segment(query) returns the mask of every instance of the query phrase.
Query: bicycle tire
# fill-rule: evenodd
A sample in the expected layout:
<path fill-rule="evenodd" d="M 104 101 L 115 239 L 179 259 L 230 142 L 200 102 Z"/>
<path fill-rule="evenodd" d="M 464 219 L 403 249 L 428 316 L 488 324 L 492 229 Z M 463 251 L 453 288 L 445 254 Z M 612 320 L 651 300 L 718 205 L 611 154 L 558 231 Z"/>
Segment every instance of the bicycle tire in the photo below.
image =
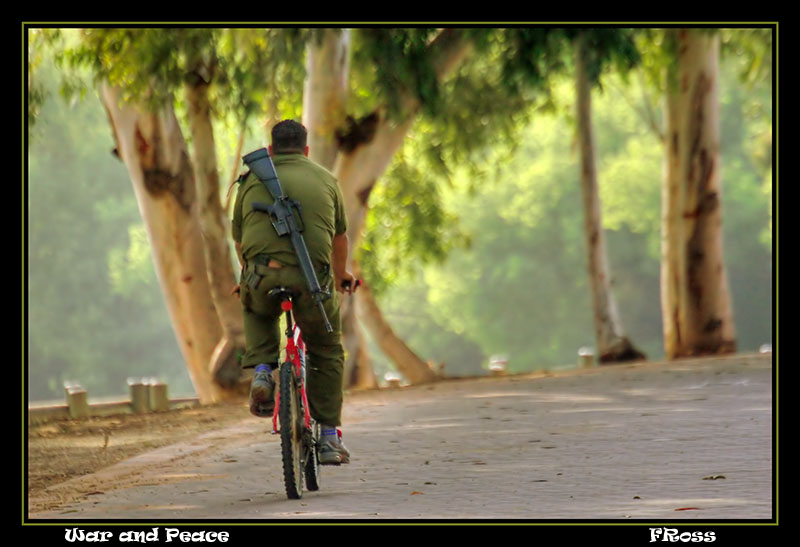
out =
<path fill-rule="evenodd" d="M 309 434 L 309 441 L 306 446 L 307 455 L 304 472 L 305 472 L 305 482 L 306 486 L 309 491 L 317 491 L 320 487 L 320 466 L 318 457 L 320 430 L 320 424 L 313 424 L 313 432 Z"/>
<path fill-rule="evenodd" d="M 298 393 L 292 363 L 288 361 L 281 366 L 279 375 L 280 385 L 280 404 L 279 413 L 281 446 L 285 488 L 287 495 L 290 499 L 302 499 L 304 472 L 302 463 L 303 451 L 303 429 L 300 419 L 300 410 L 298 400 Z"/>

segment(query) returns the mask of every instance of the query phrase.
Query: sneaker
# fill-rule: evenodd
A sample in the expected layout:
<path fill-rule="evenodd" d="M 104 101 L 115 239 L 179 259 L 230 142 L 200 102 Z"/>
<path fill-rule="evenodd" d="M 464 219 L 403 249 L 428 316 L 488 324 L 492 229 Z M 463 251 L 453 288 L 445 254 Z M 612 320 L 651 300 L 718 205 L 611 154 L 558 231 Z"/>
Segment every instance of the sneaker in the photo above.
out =
<path fill-rule="evenodd" d="M 255 371 L 251 386 L 249 405 L 251 414 L 260 417 L 271 417 L 274 411 L 274 395 L 275 382 L 271 373 L 268 371 Z"/>
<path fill-rule="evenodd" d="M 340 437 L 338 441 L 322 441 L 319 453 L 319 463 L 322 465 L 337 465 L 349 463 L 350 454 L 348 450 L 345 446 Z"/>

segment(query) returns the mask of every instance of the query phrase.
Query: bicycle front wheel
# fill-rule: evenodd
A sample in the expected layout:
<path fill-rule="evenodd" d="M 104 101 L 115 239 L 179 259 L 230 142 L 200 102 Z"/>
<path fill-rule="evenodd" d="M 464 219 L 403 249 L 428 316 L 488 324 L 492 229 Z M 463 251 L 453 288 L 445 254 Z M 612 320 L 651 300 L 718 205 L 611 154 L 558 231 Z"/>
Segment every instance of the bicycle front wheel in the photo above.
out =
<path fill-rule="evenodd" d="M 304 467 L 302 462 L 303 458 L 303 428 L 300 409 L 299 396 L 292 363 L 288 361 L 281 366 L 279 375 L 280 385 L 280 401 L 279 414 L 281 445 L 284 479 L 287 496 L 291 499 L 301 499 L 303 492 Z"/>

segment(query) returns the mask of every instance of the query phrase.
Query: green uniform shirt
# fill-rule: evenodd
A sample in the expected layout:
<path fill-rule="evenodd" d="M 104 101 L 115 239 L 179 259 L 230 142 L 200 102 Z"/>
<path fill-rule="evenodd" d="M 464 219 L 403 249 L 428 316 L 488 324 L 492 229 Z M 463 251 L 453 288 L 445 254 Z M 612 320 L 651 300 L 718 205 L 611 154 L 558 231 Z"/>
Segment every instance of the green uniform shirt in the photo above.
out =
<path fill-rule="evenodd" d="M 331 173 L 302 154 L 276 154 L 272 159 L 283 191 L 290 198 L 298 202 L 302 208 L 303 236 L 311 258 L 315 265 L 330 264 L 331 260 L 333 236 L 346 233 L 347 225 L 342 194 L 337 180 Z M 232 221 L 232 236 L 235 241 L 241 243 L 243 258 L 248 262 L 261 253 L 285 265 L 298 266 L 298 260 L 288 237 L 279 237 L 272 226 L 268 213 L 253 211 L 252 205 L 255 201 L 271 205 L 274 200 L 262 182 L 251 172 L 239 185 Z"/>

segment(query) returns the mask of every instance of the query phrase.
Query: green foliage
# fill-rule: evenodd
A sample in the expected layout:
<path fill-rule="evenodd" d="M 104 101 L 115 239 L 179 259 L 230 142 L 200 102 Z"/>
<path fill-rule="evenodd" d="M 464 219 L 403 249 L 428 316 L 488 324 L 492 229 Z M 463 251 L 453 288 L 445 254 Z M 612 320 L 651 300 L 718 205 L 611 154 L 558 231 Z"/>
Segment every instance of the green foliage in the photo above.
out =
<path fill-rule="evenodd" d="M 36 74 L 44 61 L 48 48 L 61 41 L 61 32 L 57 29 L 50 29 L 32 28 L 27 31 L 26 37 L 27 55 L 26 77 L 28 106 L 27 115 L 29 129 L 33 128 L 39 118 L 43 106 L 49 94 L 46 86 L 42 84 Z"/>
<path fill-rule="evenodd" d="M 370 196 L 370 210 L 367 218 L 364 241 L 356 256 L 375 293 L 379 293 L 399 279 L 417 273 L 426 264 L 443 262 L 452 248 L 466 246 L 469 241 L 459 228 L 457 215 L 442 206 L 442 185 L 437 173 L 426 170 L 427 161 L 420 159 L 426 139 L 418 132 L 406 140 L 403 152 L 396 158 L 381 184 L 376 187 Z"/>
<path fill-rule="evenodd" d="M 303 56 L 306 42 L 311 34 L 308 30 L 292 28 L 240 29 L 172 27 L 168 28 L 93 28 L 80 30 L 77 41 L 57 54 L 57 60 L 64 67 L 89 67 L 96 80 L 102 79 L 122 88 L 124 100 L 143 100 L 155 107 L 182 95 L 181 89 L 186 83 L 200 79 L 210 84 L 210 96 L 217 115 L 233 115 L 240 124 L 266 110 L 288 114 L 283 117 L 297 116 L 296 107 L 301 101 L 304 73 Z M 64 89 L 68 94 L 76 86 L 67 84 Z"/>
<path fill-rule="evenodd" d="M 63 399 L 63 381 L 78 381 L 88 389 L 91 397 L 125 394 L 127 376 L 158 376 L 169 382 L 172 394 L 193 392 L 163 301 L 144 236 L 138 209 L 124 165 L 112 156 L 113 139 L 99 99 L 68 104 L 49 100 L 43 105 L 29 152 L 28 202 L 26 243 L 28 250 L 27 274 L 28 392 L 31 400 Z M 59 86 L 59 76 L 45 55 L 36 75 L 47 93 L 53 94 Z"/>
<path fill-rule="evenodd" d="M 603 86 L 594 95 L 594 123 L 598 147 L 598 170 L 615 294 L 632 339 L 654 359 L 661 353 L 658 264 L 662 150 L 649 125 L 657 118 L 665 64 L 673 53 L 662 29 L 458 28 L 474 41 L 476 52 L 446 82 L 436 83 L 426 48 L 435 31 L 428 28 L 354 30 L 351 114 L 357 118 L 384 104 L 397 109 L 400 90 L 410 90 L 425 106 L 402 150 L 371 195 L 366 238 L 360 259 L 392 325 L 422 356 L 447 363 L 449 374 L 477 373 L 480 362 L 493 353 L 509 353 L 512 371 L 574 364 L 576 348 L 593 343 L 577 165 L 568 117 L 573 103 L 573 39 L 582 32 L 589 43 L 592 78 Z M 102 29 L 83 32 L 43 34 L 32 40 L 30 103 L 37 117 L 31 160 L 29 227 L 30 392 L 61 397 L 60 382 L 71 377 L 89 385 L 91 393 L 118 393 L 125 376 L 167 372 L 188 384 L 147 252 L 142 228 L 123 168 L 108 154 L 113 144 L 100 108 L 82 103 L 48 109 L 57 78 L 35 48 L 58 41 L 63 44 L 62 67 L 72 67 L 64 92 L 90 94 L 86 68 L 123 84 L 130 95 L 157 101 L 173 97 L 191 76 L 209 80 L 222 168 L 229 166 L 240 133 L 258 115 L 300 118 L 304 46 L 318 31 L 301 29 Z M 724 80 L 722 99 L 725 250 L 741 347 L 750 350 L 771 337 L 771 90 L 766 35 L 761 28 L 749 34 L 723 30 Z M 643 104 L 651 119 L 646 123 L 631 106 Z M 640 78 L 638 89 L 623 74 L 633 69 Z M 74 174 L 65 182 L 49 174 Z M 141 347 L 154 349 L 142 360 Z M 736 83 L 744 73 L 748 86 Z"/>
<path fill-rule="evenodd" d="M 574 366 L 578 347 L 594 345 L 579 183 L 578 159 L 572 147 L 573 130 L 562 117 L 545 116 L 540 109 L 532 124 L 525 127 L 513 159 L 498 166 L 497 177 L 472 185 L 466 166 L 449 170 L 449 185 L 441 185 L 441 206 L 459 216 L 459 230 L 470 238 L 470 248 L 454 247 L 444 263 L 416 267 L 422 272 L 395 278 L 379 299 L 396 331 L 421 354 L 448 363 L 448 374 L 473 374 L 473 364 L 498 352 L 510 355 L 509 366 L 515 371 Z M 640 86 L 647 79 L 626 81 L 611 70 L 601 76 L 605 86 L 593 94 L 594 127 L 597 140 L 598 172 L 613 288 L 625 326 L 634 343 L 654 360 L 663 356 L 660 301 L 660 228 L 663 146 L 642 115 L 635 98 L 654 91 Z M 724 250 L 740 350 L 753 351 L 772 337 L 771 237 L 771 127 L 765 114 L 772 111 L 770 86 L 743 86 L 739 79 L 742 58 L 723 58 L 721 80 L 722 161 Z M 570 105 L 574 92 L 572 81 L 553 79 L 549 86 L 552 104 Z M 424 164 L 424 154 L 406 156 L 404 161 Z"/>
<path fill-rule="evenodd" d="M 443 99 L 435 111 L 425 116 L 424 134 L 428 144 L 421 147 L 430 172 L 436 173 L 447 180 L 451 175 L 449 166 L 469 167 L 471 180 L 478 182 L 490 177 L 495 165 L 506 161 L 518 143 L 520 133 L 529 123 L 535 111 L 534 106 L 540 109 L 554 109 L 549 82 L 542 75 L 545 70 L 561 70 L 561 50 L 551 43 L 552 31 L 518 29 L 490 30 L 481 34 L 478 52 L 467 59 L 453 76 L 443 83 L 440 91 Z"/>
<path fill-rule="evenodd" d="M 730 60 L 736 58 L 735 65 L 742 82 L 752 85 L 763 84 L 771 84 L 773 74 L 772 70 L 773 60 L 772 52 L 773 48 L 774 28 L 757 28 L 747 29 L 738 28 L 721 30 L 722 55 Z"/>
<path fill-rule="evenodd" d="M 625 77 L 630 70 L 640 62 L 640 55 L 635 43 L 635 31 L 631 29 L 620 29 L 605 27 L 587 29 L 567 28 L 564 34 L 573 41 L 580 39 L 583 43 L 587 75 L 590 82 L 594 84 L 600 84 L 600 77 L 604 70 L 611 68 Z"/>
<path fill-rule="evenodd" d="M 393 107 L 399 106 L 400 89 L 414 90 L 424 106 L 423 115 L 406 141 L 404 153 L 400 154 L 371 195 L 366 237 L 359 257 L 368 277 L 379 291 L 398 278 L 432 261 L 442 261 L 450 249 L 464 247 L 469 241 L 456 226 L 446 230 L 445 225 L 457 223 L 457 219 L 441 207 L 439 187 L 451 184 L 456 170 L 466 182 L 468 191 L 475 192 L 478 185 L 491 184 L 515 150 L 522 130 L 527 126 L 537 103 L 540 111 L 555 108 L 545 73 L 565 69 L 564 46 L 566 38 L 559 28 L 512 28 L 508 29 L 471 29 L 465 32 L 475 43 L 476 54 L 468 58 L 450 78 L 436 86 L 428 46 L 434 36 L 429 29 L 370 29 L 361 32 L 356 57 L 360 66 L 374 69 L 374 85 L 378 90 L 377 97 Z"/>
<path fill-rule="evenodd" d="M 406 92 L 416 96 L 427 112 L 435 112 L 440 103 L 440 94 L 432 58 L 429 53 L 429 42 L 439 33 L 437 29 L 428 27 L 414 28 L 387 28 L 376 27 L 358 29 L 358 45 L 353 54 L 353 64 L 363 71 L 368 71 L 367 80 L 377 87 L 376 99 L 386 105 L 391 116 L 400 118 L 404 115 L 401 98 Z"/>

